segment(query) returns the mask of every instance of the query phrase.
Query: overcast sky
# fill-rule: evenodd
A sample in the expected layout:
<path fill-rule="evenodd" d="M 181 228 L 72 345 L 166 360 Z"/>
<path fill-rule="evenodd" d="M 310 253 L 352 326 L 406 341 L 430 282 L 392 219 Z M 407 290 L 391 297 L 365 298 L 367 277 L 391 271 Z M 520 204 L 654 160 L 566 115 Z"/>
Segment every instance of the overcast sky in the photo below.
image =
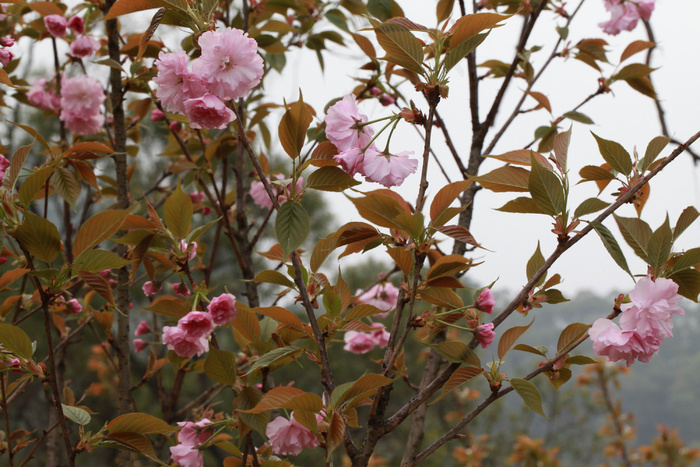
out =
<path fill-rule="evenodd" d="M 675 138 L 683 141 L 700 129 L 700 87 L 697 82 L 700 66 L 696 59 L 700 41 L 700 3 L 696 0 L 658 1 L 651 22 L 659 45 L 654 54 L 652 66 L 661 68 L 651 75 L 665 109 L 670 130 Z M 496 289 L 511 289 L 525 285 L 525 263 L 540 240 L 545 257 L 557 246 L 550 219 L 542 215 L 507 214 L 493 210 L 519 194 L 496 194 L 481 190 L 476 199 L 476 211 L 471 230 L 477 240 L 492 252 L 479 251 L 475 254 L 486 262 L 471 271 L 471 278 L 485 285 L 500 277 Z M 597 97 L 580 109 L 596 122 L 593 126 L 574 123 L 569 158 L 572 185 L 577 182 L 579 169 L 586 165 L 603 163 L 590 130 L 604 138 L 619 141 L 630 153 L 635 146 L 642 155 L 649 140 L 661 133 L 653 101 L 633 90 L 624 82 L 613 84 L 613 93 Z M 322 73 L 313 53 L 290 56 L 283 77 L 271 79 L 272 88 L 289 100 L 294 100 L 300 86 L 307 100 L 320 112 L 329 100 L 349 92 L 356 86 L 351 77 L 362 75 L 351 64 L 362 56 L 336 46 L 331 54 L 326 54 L 326 71 Z M 583 290 L 614 294 L 630 290 L 634 283 L 609 256 L 593 233 L 564 255 L 552 270 L 563 276 L 562 292 L 571 295 Z M 689 157 L 685 155 L 651 181 L 651 197 L 642 216 L 655 230 L 669 212 L 672 223 L 687 205 L 699 206 L 700 193 L 698 173 Z M 533 89 L 549 96 L 555 117 L 572 108 L 596 89 L 599 73 L 581 62 L 571 59 L 554 62 Z M 602 37 L 610 43 L 608 57 L 612 65 L 603 70 L 604 76 L 610 77 L 624 47 L 635 39 L 647 40 L 642 23 L 634 31 L 612 36 L 605 35 L 597 24 L 608 19 L 602 0 L 587 0 L 570 28 L 569 40 L 574 44 L 583 38 Z M 466 65 L 463 61 L 452 71 L 449 98 L 442 101 L 438 107 L 461 154 L 467 154 L 471 136 L 468 109 Z M 535 127 L 549 124 L 551 117 L 545 109 L 519 117 L 498 144 L 495 154 L 521 148 L 531 141 Z M 510 62 L 520 24 L 518 19 L 509 21 L 510 26 L 495 29 L 479 49 L 478 62 L 493 58 Z M 546 15 L 528 45 L 543 45 L 543 51 L 533 59 L 535 70 L 548 56 L 556 40 L 552 15 Z M 399 1 L 408 18 L 435 27 L 434 2 Z M 391 151 L 412 150 L 418 154 L 422 152 L 422 142 L 408 125 L 401 125 Z M 361 219 L 349 202 L 341 194 L 330 194 L 329 198 L 343 214 L 342 222 Z M 597 189 L 590 183 L 572 187 L 571 211 L 584 199 L 597 195 Z M 695 248 L 700 237 L 700 220 L 681 237 L 675 249 Z M 525 84 L 519 79 L 511 89 L 496 126 L 508 116 Z M 409 202 L 415 203 L 419 174 L 413 174 L 398 190 Z M 434 147 L 452 174 L 459 173 L 437 131 Z M 431 161 L 429 197 L 433 195 L 446 180 Z M 622 245 L 633 273 L 644 274 L 647 268 L 626 245 Z M 373 119 L 388 112 L 373 101 L 361 103 L 361 110 Z M 488 93 L 500 85 L 500 81 L 487 79 L 483 86 L 482 114 L 489 108 Z M 428 107 L 417 93 L 407 89 L 407 95 L 426 111 Z M 636 214 L 631 206 L 624 206 L 618 213 L 629 218 Z M 644 54 L 639 54 L 623 64 L 644 61 Z M 498 167 L 497 163 L 484 163 L 482 172 Z M 619 237 L 614 221 L 610 220 L 605 224 Z M 358 188 L 370 190 L 382 187 L 375 184 L 365 184 Z M 567 10 L 572 12 L 578 1 L 567 3 Z M 533 100 L 524 106 L 532 108 Z M 700 153 L 700 143 L 694 147 Z M 663 155 L 673 148 L 669 145 Z"/>

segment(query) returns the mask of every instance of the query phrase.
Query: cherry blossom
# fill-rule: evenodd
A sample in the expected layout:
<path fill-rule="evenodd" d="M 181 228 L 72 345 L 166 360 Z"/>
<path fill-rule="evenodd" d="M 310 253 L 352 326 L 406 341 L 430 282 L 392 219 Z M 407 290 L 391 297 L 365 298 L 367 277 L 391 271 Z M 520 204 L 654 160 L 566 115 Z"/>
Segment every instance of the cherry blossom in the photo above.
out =
<path fill-rule="evenodd" d="M 202 96 L 184 101 L 184 111 L 190 122 L 190 126 L 195 129 L 223 129 L 231 122 L 235 120 L 235 115 L 220 98 L 210 93 L 206 93 Z"/>
<path fill-rule="evenodd" d="M 360 113 L 357 107 L 355 95 L 349 94 L 329 108 L 325 118 L 326 128 L 326 135 L 339 151 L 346 151 L 353 148 L 364 148 L 372 139 L 374 132 L 371 127 L 365 126 L 358 128 L 355 126 L 359 123 L 363 123 L 368 121 L 368 117 Z"/>
<path fill-rule="evenodd" d="M 190 358 L 201 355 L 209 350 L 209 343 L 206 337 L 192 338 L 186 331 L 179 327 L 165 326 L 162 332 L 162 342 L 167 345 L 168 349 L 174 351 L 179 357 Z"/>
<path fill-rule="evenodd" d="M 231 322 L 235 319 L 237 312 L 235 296 L 229 293 L 224 293 L 212 299 L 207 308 L 215 324 L 219 326 L 223 326 Z"/>
<path fill-rule="evenodd" d="M 278 417 L 266 426 L 266 434 L 268 437 L 274 453 L 280 455 L 298 455 L 305 449 L 310 449 L 320 445 L 318 440 L 311 431 L 292 418 L 288 420 L 283 417 Z"/>
<path fill-rule="evenodd" d="M 418 161 L 407 157 L 413 152 L 405 151 L 395 155 L 380 152 L 371 147 L 365 153 L 363 164 L 363 171 L 365 176 L 368 181 L 376 182 L 381 184 L 388 188 L 401 185 L 406 177 L 415 172 L 418 166 Z"/>
<path fill-rule="evenodd" d="M 53 37 L 60 38 L 66 36 L 67 22 L 63 16 L 56 14 L 44 16 L 44 23 L 48 31 Z"/>

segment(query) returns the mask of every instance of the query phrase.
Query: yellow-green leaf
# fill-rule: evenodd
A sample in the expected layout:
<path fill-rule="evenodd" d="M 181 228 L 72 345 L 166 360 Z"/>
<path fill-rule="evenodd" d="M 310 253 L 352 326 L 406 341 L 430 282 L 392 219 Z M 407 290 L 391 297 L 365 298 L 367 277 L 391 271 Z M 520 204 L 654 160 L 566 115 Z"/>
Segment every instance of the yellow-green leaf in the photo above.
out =
<path fill-rule="evenodd" d="M 219 383 L 230 386 L 234 386 L 236 382 L 236 368 L 235 357 L 233 353 L 229 351 L 215 349 L 211 347 L 204 366 L 205 374 L 213 380 Z"/>
<path fill-rule="evenodd" d="M 298 101 L 291 106 L 284 114 L 279 125 L 279 138 L 285 152 L 293 159 L 299 156 L 305 140 L 307 131 L 312 119 L 312 115 L 304 101 L 300 91 Z"/>
<path fill-rule="evenodd" d="M 183 191 L 178 180 L 178 186 L 174 193 L 166 200 L 164 208 L 164 220 L 166 225 L 177 239 L 184 239 L 189 232 L 193 213 L 193 206 L 191 198 Z"/>
<path fill-rule="evenodd" d="M 57 257 L 61 250 L 61 239 L 56 226 L 49 221 L 45 219 L 28 212 L 20 226 L 16 228 L 14 236 L 18 241 L 30 254 L 43 261 L 49 263 Z"/>
<path fill-rule="evenodd" d="M 108 423 L 106 427 L 110 434 L 121 433 L 154 434 L 166 434 L 179 429 L 171 426 L 161 419 L 145 413 L 129 413 L 117 417 Z"/>
<path fill-rule="evenodd" d="M 27 359 L 31 359 L 33 352 L 32 343 L 28 335 L 21 328 L 8 324 L 0 323 L 0 344 L 15 355 L 21 358 Z"/>
<path fill-rule="evenodd" d="M 547 419 L 542 406 L 542 398 L 540 392 L 534 384 L 527 380 L 516 378 L 511 378 L 510 382 L 512 386 L 525 403 L 529 409 Z"/>
<path fill-rule="evenodd" d="M 127 210 L 108 210 L 99 213 L 87 220 L 80 229 L 76 235 L 74 242 L 73 251 L 77 258 L 81 253 L 92 248 L 108 238 L 119 229 L 129 213 Z"/>

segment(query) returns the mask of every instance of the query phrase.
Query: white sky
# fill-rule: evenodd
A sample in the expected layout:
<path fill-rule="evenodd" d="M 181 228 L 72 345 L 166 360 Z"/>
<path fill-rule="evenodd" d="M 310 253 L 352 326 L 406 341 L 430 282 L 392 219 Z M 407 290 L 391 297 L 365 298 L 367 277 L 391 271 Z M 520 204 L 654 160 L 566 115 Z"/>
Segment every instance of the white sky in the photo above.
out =
<path fill-rule="evenodd" d="M 700 65 L 694 60 L 700 40 L 700 3 L 695 0 L 658 1 L 651 20 L 659 46 L 655 51 L 652 66 L 661 68 L 653 73 L 652 78 L 666 111 L 667 122 L 674 137 L 683 141 L 700 129 L 700 88 L 697 81 Z M 472 278 L 485 285 L 500 277 L 495 289 L 512 289 L 525 284 L 525 265 L 540 239 L 545 257 L 556 247 L 556 240 L 548 216 L 500 213 L 494 210 L 519 194 L 496 194 L 481 189 L 476 198 L 476 211 L 471 230 L 477 240 L 492 252 L 476 253 L 486 262 L 470 272 Z M 631 89 L 625 82 L 613 84 L 613 94 L 601 95 L 580 109 L 595 121 L 594 127 L 574 123 L 569 159 L 572 188 L 571 211 L 583 200 L 598 194 L 592 183 L 575 186 L 580 168 L 586 165 L 603 163 L 590 130 L 604 138 L 618 141 L 631 153 L 634 145 L 642 155 L 649 140 L 661 133 L 653 101 Z M 300 86 L 307 101 L 320 113 L 330 99 L 344 95 L 355 88 L 351 76 L 362 76 L 352 66 L 360 55 L 335 46 L 332 54 L 326 54 L 326 71 L 322 73 L 313 53 L 304 53 L 289 58 L 283 76 L 269 82 L 268 87 L 289 100 L 295 100 Z M 568 297 L 582 290 L 617 294 L 633 288 L 632 280 L 611 259 L 595 234 L 590 234 L 564 255 L 551 271 L 562 274 L 564 281 L 560 288 Z M 687 205 L 700 206 L 699 176 L 688 155 L 681 157 L 651 182 L 651 197 L 641 216 L 655 229 L 662 223 L 668 210 L 672 224 Z M 572 108 L 597 88 L 599 73 L 581 62 L 571 59 L 554 62 L 533 89 L 549 96 L 555 117 Z M 471 137 L 467 95 L 466 62 L 452 70 L 449 97 L 438 106 L 460 154 L 467 154 Z M 633 31 L 614 36 L 605 36 L 597 25 L 608 17 L 601 0 L 587 0 L 571 26 L 569 38 L 573 44 L 584 38 L 603 37 L 610 43 L 608 59 L 614 64 L 627 44 L 637 39 L 646 40 L 642 23 Z M 494 152 L 498 154 L 520 148 L 531 141 L 535 127 L 548 124 L 551 118 L 545 109 L 519 117 L 502 139 Z M 511 26 L 495 29 L 479 49 L 478 60 L 497 59 L 510 63 L 520 23 L 516 19 Z M 545 47 L 533 60 L 536 69 L 548 56 L 554 43 L 554 25 L 549 14 L 537 27 L 528 47 L 537 44 Z M 400 1 L 408 18 L 429 26 L 436 24 L 433 2 Z M 417 154 L 422 153 L 422 141 L 408 125 L 400 125 L 391 151 L 412 150 Z M 340 223 L 361 219 L 352 205 L 340 194 L 331 194 L 327 197 L 341 215 Z M 604 222 L 618 236 L 633 274 L 644 274 L 646 268 L 619 236 L 614 220 Z M 525 86 L 523 80 L 517 80 L 507 95 L 496 126 L 508 116 Z M 436 131 L 434 147 L 451 174 L 458 173 L 440 132 Z M 680 238 L 675 250 L 695 247 L 700 236 L 699 221 Z M 414 204 L 421 167 L 397 190 Z M 487 97 L 500 85 L 500 80 L 482 80 L 482 119 L 490 103 Z M 429 202 L 445 180 L 436 165 L 431 160 Z M 373 120 L 388 111 L 373 101 L 362 103 L 361 110 Z M 421 109 L 428 110 L 421 96 L 409 89 L 404 91 Z M 632 206 L 625 206 L 617 213 L 628 218 L 635 215 Z M 642 62 L 646 56 L 641 53 L 624 63 Z M 499 166 L 495 163 L 484 163 L 482 173 Z M 364 184 L 358 188 L 370 190 L 382 187 L 375 184 Z M 605 77 L 613 74 L 611 66 L 603 70 Z M 571 12 L 578 2 L 571 1 L 566 9 Z M 530 108 L 535 101 L 529 100 L 523 108 Z M 662 155 L 671 151 L 670 144 Z M 700 143 L 694 147 L 700 153 Z"/>

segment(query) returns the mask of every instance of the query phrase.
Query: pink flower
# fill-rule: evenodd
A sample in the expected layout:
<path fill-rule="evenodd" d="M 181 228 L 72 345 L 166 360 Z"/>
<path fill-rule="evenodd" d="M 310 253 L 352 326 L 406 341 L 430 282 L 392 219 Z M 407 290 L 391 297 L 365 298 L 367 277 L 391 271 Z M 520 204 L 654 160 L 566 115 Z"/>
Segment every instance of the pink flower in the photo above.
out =
<path fill-rule="evenodd" d="M 0 182 L 4 177 L 5 173 L 8 167 L 9 168 L 11 164 L 11 163 L 5 156 L 0 154 Z"/>
<path fill-rule="evenodd" d="M 135 336 L 139 336 L 150 333 L 152 331 L 149 325 L 146 321 L 141 321 L 138 325 L 134 333 Z"/>
<path fill-rule="evenodd" d="M 223 101 L 213 94 L 207 93 L 200 97 L 189 99 L 184 102 L 185 114 L 190 121 L 191 128 L 198 129 L 224 129 L 230 122 L 235 120 L 235 115 L 226 105 Z"/>
<path fill-rule="evenodd" d="M 162 342 L 167 345 L 168 349 L 174 351 L 179 357 L 190 358 L 201 355 L 209 350 L 209 343 L 206 337 L 193 338 L 185 331 L 179 327 L 164 326 L 162 333 Z"/>
<path fill-rule="evenodd" d="M 182 253 L 187 256 L 188 261 L 191 261 L 196 256 L 197 252 L 197 246 L 198 248 L 197 242 L 192 242 L 188 243 L 184 240 L 180 240 L 179 246 Z"/>
<path fill-rule="evenodd" d="M 67 27 L 71 29 L 76 35 L 82 35 L 84 32 L 84 26 L 85 22 L 83 18 L 78 16 L 74 16 L 67 22 Z"/>
<path fill-rule="evenodd" d="M 363 165 L 363 171 L 367 180 L 379 183 L 388 188 L 401 185 L 406 177 L 416 171 L 418 165 L 418 161 L 407 156 L 414 154 L 411 152 L 402 152 L 395 155 L 384 153 L 380 153 L 371 147 L 365 153 Z"/>
<path fill-rule="evenodd" d="M 189 194 L 189 195 L 193 203 L 194 204 L 198 204 L 203 203 L 205 198 L 205 194 L 201 192 L 195 191 L 190 193 Z"/>
<path fill-rule="evenodd" d="M 278 455 L 297 455 L 301 453 L 303 449 L 310 449 L 320 445 L 318 440 L 311 431 L 292 418 L 288 420 L 283 417 L 278 417 L 266 426 L 266 434 L 268 437 L 274 453 Z"/>
<path fill-rule="evenodd" d="M 684 311 L 678 304 L 682 297 L 677 294 L 678 285 L 670 279 L 658 278 L 653 282 L 648 276 L 639 280 L 635 286 L 634 290 L 628 294 L 632 303 L 621 305 L 623 312 L 620 319 L 621 329 L 625 331 L 634 331 L 643 338 L 652 336 L 662 340 L 667 337 L 671 337 L 673 325 L 671 318 L 676 315 L 685 315 Z"/>
<path fill-rule="evenodd" d="M 649 20 L 654 7 L 655 0 L 605 0 L 605 7 L 611 14 L 611 18 L 607 22 L 599 23 L 599 25 L 607 34 L 616 35 L 623 30 L 629 31 L 633 30 L 636 26 L 640 17 L 645 20 Z"/>
<path fill-rule="evenodd" d="M 345 345 L 343 346 L 344 350 L 357 354 L 364 354 L 370 352 L 377 344 L 377 339 L 372 335 L 367 333 L 352 331 L 347 331 L 344 336 Z"/>
<path fill-rule="evenodd" d="M 65 36 L 66 34 L 67 21 L 63 16 L 55 14 L 44 17 L 44 23 L 48 31 L 53 37 L 60 38 Z"/>
<path fill-rule="evenodd" d="M 22 365 L 20 360 L 16 358 L 15 358 L 11 360 L 11 364 L 10 366 L 12 373 L 19 374 L 22 372 Z"/>
<path fill-rule="evenodd" d="M 70 55 L 74 57 L 81 58 L 92 56 L 95 52 L 99 50 L 100 44 L 97 40 L 91 37 L 87 36 L 80 36 L 70 44 Z"/>
<path fill-rule="evenodd" d="M 135 352 L 139 353 L 146 349 L 148 345 L 148 342 L 144 340 L 140 339 L 133 339 L 132 343 L 133 343 L 134 348 Z"/>
<path fill-rule="evenodd" d="M 172 285 L 172 289 L 177 293 L 175 294 L 181 295 L 185 297 L 187 297 L 191 294 L 189 290 L 185 284 L 181 282 L 182 283 L 174 284 Z"/>
<path fill-rule="evenodd" d="M 193 61 L 193 70 L 204 78 L 208 84 L 209 92 L 224 100 L 236 99 L 244 97 L 260 82 L 263 74 L 263 59 L 257 52 L 257 42 L 240 29 L 227 28 L 220 32 L 210 31 L 205 32 L 198 38 L 198 43 L 201 49 L 201 56 Z"/>
<path fill-rule="evenodd" d="M 194 339 L 203 338 L 201 337 L 207 338 L 214 330 L 215 326 L 210 313 L 198 311 L 192 311 L 178 320 L 178 327 L 187 333 L 190 338 Z"/>
<path fill-rule="evenodd" d="M 0 38 L 0 45 L 6 47 L 12 47 L 15 43 L 15 39 L 11 37 L 4 37 Z"/>
<path fill-rule="evenodd" d="M 14 54 L 10 51 L 6 49 L 0 49 L 0 62 L 3 66 L 4 67 L 8 65 L 10 61 L 14 58 Z"/>
<path fill-rule="evenodd" d="M 598 355 L 607 356 L 611 362 L 626 361 L 627 366 L 631 366 L 637 358 L 640 362 L 649 362 L 653 354 L 657 353 L 662 341 L 653 337 L 643 338 L 633 331 L 623 331 L 612 321 L 604 318 L 600 318 L 594 322 L 588 333 L 593 342 L 593 349 Z"/>
<path fill-rule="evenodd" d="M 353 176 L 358 173 L 364 176 L 363 165 L 365 154 L 360 148 L 350 148 L 332 157 L 342 168 L 347 173 L 351 176 Z M 372 145 L 373 150 L 378 151 L 376 147 Z"/>
<path fill-rule="evenodd" d="M 102 86 L 95 78 L 84 76 L 69 78 L 64 78 L 61 83 L 61 111 L 60 118 L 66 125 L 68 129 L 77 135 L 93 134 L 99 132 L 100 128 L 104 122 L 104 117 L 100 111 L 100 106 L 105 99 L 105 95 Z"/>
<path fill-rule="evenodd" d="M 151 114 L 150 117 L 153 122 L 163 121 L 165 119 L 165 115 L 163 111 L 159 109 L 154 109 Z"/>
<path fill-rule="evenodd" d="M 481 325 L 477 326 L 476 331 L 474 335 L 484 349 L 488 347 L 495 339 L 496 335 L 494 331 L 494 323 L 486 323 Z"/>
<path fill-rule="evenodd" d="M 155 295 L 160 289 L 160 287 L 156 287 L 153 283 L 152 281 L 146 281 L 142 287 L 142 289 L 144 294 L 149 297 Z"/>
<path fill-rule="evenodd" d="M 183 427 L 178 434 L 178 440 L 180 443 L 198 446 L 202 444 L 210 438 L 213 434 L 211 430 L 198 430 L 198 428 L 202 428 L 212 423 L 210 420 L 205 418 L 198 422 L 178 422 L 178 425 Z"/>
<path fill-rule="evenodd" d="M 60 99 L 56 94 L 53 88 L 48 85 L 48 81 L 42 78 L 38 78 L 34 82 L 27 93 L 27 98 L 31 104 L 45 110 L 50 110 L 56 112 L 60 111 Z"/>
<path fill-rule="evenodd" d="M 399 292 L 399 289 L 395 287 L 392 283 L 387 281 L 382 283 L 377 284 L 370 288 L 357 298 L 358 301 L 365 304 L 371 305 L 387 312 L 385 313 L 379 313 L 374 315 L 375 317 L 382 318 L 388 316 L 389 312 L 395 307 Z M 362 290 L 359 290 L 355 293 L 358 293 Z"/>
<path fill-rule="evenodd" d="M 80 314 L 82 310 L 82 307 L 77 300 L 77 299 L 74 298 L 65 303 L 66 307 L 67 307 L 67 311 L 73 314 Z"/>
<path fill-rule="evenodd" d="M 158 72 L 157 76 L 152 81 L 159 86 L 156 90 L 156 95 L 166 109 L 171 112 L 185 114 L 185 107 L 184 102 L 189 99 L 202 97 L 207 91 L 206 84 L 200 76 L 191 72 L 188 68 L 188 58 L 186 53 L 182 50 L 178 50 L 176 53 L 170 53 L 160 52 L 158 58 L 155 62 Z"/>
<path fill-rule="evenodd" d="M 266 191 L 262 182 L 258 180 L 251 182 L 249 195 L 253 198 L 253 202 L 260 207 L 264 209 L 272 209 L 273 205 L 272 201 L 268 195 Z"/>
<path fill-rule="evenodd" d="M 489 288 L 485 288 L 481 293 L 475 302 L 475 306 L 481 311 L 486 313 L 491 314 L 495 305 L 495 298 L 493 294 Z"/>
<path fill-rule="evenodd" d="M 382 348 L 386 348 L 389 341 L 390 333 L 386 331 L 384 324 L 374 322 L 371 326 L 378 329 L 369 333 L 375 340 L 376 345 Z"/>
<path fill-rule="evenodd" d="M 349 94 L 329 108 L 325 119 L 326 127 L 326 136 L 336 147 L 341 152 L 353 148 L 364 148 L 371 140 L 374 134 L 372 128 L 368 126 L 364 126 L 360 128 L 354 127 L 359 123 L 363 123 L 368 121 L 368 117 L 364 114 L 360 114 L 356 104 L 356 99 L 353 94 Z"/>
<path fill-rule="evenodd" d="M 203 467 L 203 457 L 197 447 L 206 441 L 212 434 L 210 430 L 201 430 L 198 434 L 196 429 L 211 424 L 208 419 L 204 419 L 197 423 L 189 422 L 179 422 L 178 424 L 183 427 L 178 434 L 179 445 L 170 447 L 171 455 L 171 459 L 180 464 L 181 467 Z"/>
<path fill-rule="evenodd" d="M 235 319 L 237 312 L 235 296 L 229 293 L 224 293 L 212 299 L 207 308 L 211 314 L 214 322 L 218 326 L 223 326 L 231 322 Z"/>

